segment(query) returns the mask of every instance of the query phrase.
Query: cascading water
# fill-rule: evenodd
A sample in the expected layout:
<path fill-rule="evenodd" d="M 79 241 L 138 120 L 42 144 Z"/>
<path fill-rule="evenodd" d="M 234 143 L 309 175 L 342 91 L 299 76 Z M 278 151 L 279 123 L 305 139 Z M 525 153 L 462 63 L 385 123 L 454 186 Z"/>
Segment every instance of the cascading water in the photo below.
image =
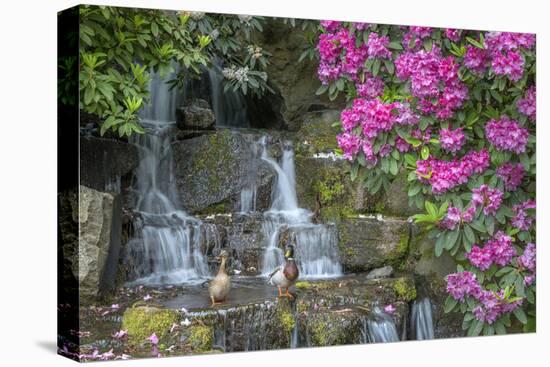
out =
<path fill-rule="evenodd" d="M 140 161 L 135 178 L 135 189 L 137 196 L 135 207 L 136 219 L 134 220 L 135 236 L 129 242 L 129 255 L 133 262 L 132 270 L 134 283 L 153 285 L 172 284 L 196 281 L 208 276 L 208 267 L 200 249 L 202 239 L 201 222 L 188 214 L 179 207 L 175 184 L 170 134 L 174 121 L 175 102 L 177 98 L 175 90 L 170 91 L 167 85 L 155 74 L 150 85 L 153 104 L 143 110 L 142 121 L 146 134 L 132 136 L 132 142 L 140 147 Z"/>
<path fill-rule="evenodd" d="M 394 342 L 400 341 L 397 331 L 394 321 L 391 316 L 382 311 L 377 305 L 370 316 L 363 319 L 363 331 L 362 329 L 363 338 L 362 343 L 369 343 Z"/>
<path fill-rule="evenodd" d="M 268 155 L 265 136 L 261 141 L 262 149 L 261 159 L 270 165 L 277 175 L 277 180 L 272 195 L 272 202 L 270 210 L 264 213 L 264 220 L 262 227 L 265 237 L 268 241 L 262 264 L 262 272 L 265 276 L 284 262 L 282 250 L 278 247 L 280 236 L 287 229 L 290 239 L 296 243 L 296 258 L 302 278 L 339 277 L 342 273 L 338 258 L 336 233 L 333 227 L 324 225 L 311 223 L 312 213 L 305 209 L 299 207 L 295 187 L 294 153 L 290 142 L 284 142 L 281 164 Z"/>
<path fill-rule="evenodd" d="M 413 334 L 414 332 L 413 338 L 417 340 L 425 340 L 434 339 L 434 331 L 432 313 L 431 302 L 429 298 L 423 298 L 421 301 L 415 300 L 412 306 L 411 314 L 410 327 Z"/>
<path fill-rule="evenodd" d="M 210 95 L 212 108 L 216 117 L 216 125 L 226 127 L 238 127 L 245 128 L 250 127 L 250 125 L 246 110 L 246 101 L 241 93 L 234 92 L 232 88 L 224 91 L 224 86 L 223 82 L 224 78 L 221 67 L 221 62 L 218 58 L 213 58 L 211 67 L 207 69 L 208 77 L 210 85 Z"/>

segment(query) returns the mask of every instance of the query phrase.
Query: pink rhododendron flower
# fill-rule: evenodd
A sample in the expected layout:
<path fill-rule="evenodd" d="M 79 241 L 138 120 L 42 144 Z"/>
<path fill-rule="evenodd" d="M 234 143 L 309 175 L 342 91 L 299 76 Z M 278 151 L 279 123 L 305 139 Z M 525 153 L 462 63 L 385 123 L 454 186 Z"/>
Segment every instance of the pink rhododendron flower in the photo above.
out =
<path fill-rule="evenodd" d="M 333 32 L 337 30 L 341 25 L 341 21 L 323 20 L 321 21 L 320 22 L 321 26 L 324 28 L 329 32 Z"/>
<path fill-rule="evenodd" d="M 474 273 L 468 271 L 464 271 L 458 273 L 450 274 L 446 276 L 447 285 L 446 289 L 449 294 L 457 301 L 464 302 L 465 298 L 469 296 L 476 298 L 480 296 L 482 291 Z"/>
<path fill-rule="evenodd" d="M 497 75 L 502 75 L 507 76 L 510 80 L 514 81 L 518 81 L 523 76 L 524 59 L 520 52 L 514 51 L 510 51 L 506 54 L 498 53 L 494 55 L 493 54 L 492 65 L 493 72 Z"/>
<path fill-rule="evenodd" d="M 342 149 L 344 154 L 344 158 L 348 160 L 352 160 L 355 158 L 361 147 L 361 139 L 357 136 L 353 134 L 349 133 L 344 133 L 337 135 L 338 146 Z"/>
<path fill-rule="evenodd" d="M 458 42 L 460 39 L 462 31 L 460 30 L 455 29 L 447 28 L 444 33 L 445 37 L 454 42 Z"/>
<path fill-rule="evenodd" d="M 520 186 L 524 176 L 525 172 L 522 164 L 518 163 L 515 164 L 508 162 L 499 167 L 496 171 L 498 177 L 499 177 L 503 180 L 506 191 L 514 191 Z"/>
<path fill-rule="evenodd" d="M 522 114 L 528 117 L 530 120 L 535 121 L 536 119 L 536 86 L 531 86 L 527 91 L 523 99 L 518 100 L 517 105 L 518 111 Z"/>
<path fill-rule="evenodd" d="M 491 60 L 489 53 L 485 49 L 481 49 L 477 47 L 470 45 L 466 45 L 466 53 L 464 56 L 464 65 L 473 72 L 477 74 L 482 74 L 486 71 L 490 64 Z"/>
<path fill-rule="evenodd" d="M 451 153 L 455 153 L 461 149 L 465 141 L 465 136 L 461 128 L 458 128 L 454 130 L 448 129 L 440 129 L 440 144 L 443 149 Z"/>
<path fill-rule="evenodd" d="M 504 291 L 500 290 L 499 292 L 487 291 L 483 291 L 481 296 L 477 299 L 481 304 L 475 307 L 473 310 L 474 317 L 478 320 L 491 324 L 493 323 L 504 314 L 512 312 L 523 303 L 523 299 L 511 302 L 505 299 L 504 298 Z"/>
<path fill-rule="evenodd" d="M 485 184 L 477 188 L 472 190 L 472 202 L 475 207 L 482 206 L 484 215 L 495 215 L 501 204 L 504 196 L 503 192 L 495 188 L 492 188 Z"/>
<path fill-rule="evenodd" d="M 408 152 L 412 146 L 406 141 L 400 137 L 398 136 L 396 139 L 395 145 L 397 150 L 402 153 Z"/>
<path fill-rule="evenodd" d="M 513 210 L 516 214 L 511 220 L 512 226 L 521 230 L 526 231 L 530 228 L 535 218 L 533 213 L 529 213 L 530 210 L 534 210 L 536 207 L 536 201 L 531 199 L 515 205 L 513 206 Z"/>
<path fill-rule="evenodd" d="M 371 58 L 388 58 L 388 59 L 392 57 L 391 51 L 388 50 L 389 40 L 388 36 L 380 36 L 374 32 L 370 32 L 367 45 L 368 49 L 368 57 Z"/>
<path fill-rule="evenodd" d="M 150 342 L 152 343 L 150 344 L 156 345 L 158 344 L 159 340 L 156 334 L 157 333 L 154 333 L 146 339 Z"/>
<path fill-rule="evenodd" d="M 379 96 L 383 94 L 384 88 L 384 84 L 381 78 L 377 77 L 373 77 L 371 78 L 367 78 L 364 83 L 356 84 L 357 93 L 364 98 L 374 98 Z"/>
<path fill-rule="evenodd" d="M 388 314 L 393 314 L 396 310 L 396 308 L 391 304 L 389 304 L 384 307 L 384 312 Z"/>
<path fill-rule="evenodd" d="M 476 209 L 474 206 L 470 206 L 467 210 L 462 211 L 458 208 L 453 206 L 448 206 L 447 213 L 444 219 L 440 221 L 439 226 L 444 229 L 453 230 L 462 223 L 468 223 L 472 222 L 475 214 Z"/>
<path fill-rule="evenodd" d="M 518 265 L 532 272 L 536 272 L 536 247 L 534 243 L 529 243 L 526 247 L 522 255 L 518 257 Z"/>
<path fill-rule="evenodd" d="M 468 97 L 468 89 L 464 83 L 459 79 L 458 74 L 459 66 L 454 57 L 442 57 L 441 50 L 437 47 L 433 47 L 430 52 L 423 50 L 415 52 L 406 52 L 399 55 L 395 61 L 396 73 L 397 77 L 404 81 L 409 80 L 411 85 L 411 89 L 412 95 L 420 99 L 419 103 L 421 112 L 425 114 L 436 113 L 436 116 L 441 119 L 446 119 L 451 117 L 455 110 L 461 107 L 463 103 Z"/>
<path fill-rule="evenodd" d="M 503 116 L 498 120 L 493 119 L 488 122 L 485 127 L 486 138 L 497 150 L 514 152 L 517 154 L 524 153 L 529 135 L 527 129 L 521 127 L 517 121 L 509 119 L 507 116 Z"/>
<path fill-rule="evenodd" d="M 470 261 L 471 264 L 477 267 L 481 270 L 487 270 L 493 263 L 503 267 L 508 264 L 516 254 L 516 250 L 512 244 L 512 238 L 501 231 L 499 231 L 489 240 L 485 244 L 483 248 L 481 248 L 477 245 L 473 246 L 470 252 L 466 254 L 466 258 Z"/>
<path fill-rule="evenodd" d="M 112 335 L 112 337 L 119 339 L 120 339 L 128 335 L 128 334 L 127 330 L 121 330 Z"/>
<path fill-rule="evenodd" d="M 421 182 L 428 183 L 432 186 L 432 192 L 435 194 L 440 194 L 468 181 L 469 177 L 475 173 L 481 173 L 489 167 L 490 161 L 490 156 L 486 150 L 482 150 L 478 152 L 472 151 L 467 154 L 461 159 L 456 159 L 449 161 L 438 160 L 432 157 L 425 160 L 417 161 L 417 168 L 416 173 L 418 178 Z"/>

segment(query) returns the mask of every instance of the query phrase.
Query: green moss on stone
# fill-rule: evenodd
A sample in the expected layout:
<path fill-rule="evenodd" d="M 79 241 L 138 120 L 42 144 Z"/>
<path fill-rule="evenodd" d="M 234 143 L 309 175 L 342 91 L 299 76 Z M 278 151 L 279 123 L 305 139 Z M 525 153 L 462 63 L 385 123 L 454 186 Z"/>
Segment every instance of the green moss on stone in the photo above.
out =
<path fill-rule="evenodd" d="M 167 335 L 172 325 L 179 320 L 179 315 L 177 311 L 147 306 L 138 306 L 127 309 L 123 314 L 122 329 L 128 331 L 129 344 L 136 345 L 143 343 L 150 335 L 154 333 L 161 339 Z"/>
<path fill-rule="evenodd" d="M 322 121 L 318 122 L 310 122 L 303 125 L 299 133 L 300 142 L 297 146 L 298 153 L 304 155 L 312 155 L 318 153 L 324 153 L 331 152 L 338 148 L 336 137 L 340 131 L 339 127 L 333 127 L 331 122 Z"/>
<path fill-rule="evenodd" d="M 417 295 L 416 288 L 413 280 L 409 278 L 400 278 L 393 284 L 393 288 L 399 298 L 403 300 L 408 302 L 416 299 Z"/>
<path fill-rule="evenodd" d="M 207 188 L 210 192 L 215 193 L 219 191 L 224 184 L 223 179 L 230 176 L 228 171 L 234 168 L 235 157 L 232 153 L 231 144 L 231 133 L 227 130 L 222 130 L 208 136 L 209 144 L 203 144 L 199 151 L 195 156 L 199 158 L 194 161 L 191 170 L 191 175 L 195 174 L 201 171 L 209 172 L 209 184 Z"/>
<path fill-rule="evenodd" d="M 200 215 L 210 215 L 224 213 L 230 212 L 231 209 L 227 207 L 229 206 L 224 202 L 222 202 L 210 206 L 200 211 L 195 213 L 195 214 Z"/>
<path fill-rule="evenodd" d="M 188 341 L 194 352 L 203 353 L 212 350 L 214 331 L 212 326 L 195 325 L 190 327 L 190 332 L 189 336 Z"/>
<path fill-rule="evenodd" d="M 280 325 L 280 326 L 284 332 L 290 334 L 293 330 L 295 326 L 295 320 L 293 315 L 289 310 L 280 308 L 278 314 Z"/>
<path fill-rule="evenodd" d="M 310 289 L 312 287 L 312 283 L 307 281 L 298 281 L 297 283 L 296 281 L 295 287 L 298 289 Z"/>
<path fill-rule="evenodd" d="M 319 346 L 328 346 L 330 342 L 330 334 L 329 329 L 326 324 L 320 320 L 317 320 L 314 324 L 312 329 L 313 333 L 312 337 L 314 345 Z"/>

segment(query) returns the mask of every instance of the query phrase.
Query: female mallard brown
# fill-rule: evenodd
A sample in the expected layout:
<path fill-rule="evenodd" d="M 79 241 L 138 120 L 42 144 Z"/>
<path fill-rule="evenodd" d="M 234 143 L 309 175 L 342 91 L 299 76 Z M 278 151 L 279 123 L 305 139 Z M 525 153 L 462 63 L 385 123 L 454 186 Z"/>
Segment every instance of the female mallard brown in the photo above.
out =
<path fill-rule="evenodd" d="M 226 272 L 225 266 L 228 255 L 227 251 L 222 250 L 219 256 L 221 262 L 219 270 L 215 278 L 210 282 L 209 287 L 209 293 L 212 303 L 212 307 L 225 301 L 230 290 L 231 286 L 231 282 L 230 277 Z"/>
<path fill-rule="evenodd" d="M 299 276 L 299 270 L 293 257 L 294 255 L 294 245 L 287 245 L 285 252 L 285 264 L 278 267 L 269 275 L 268 279 L 268 283 L 278 287 L 278 296 L 283 297 L 294 298 L 289 292 L 289 288 L 295 283 Z M 282 288 L 285 288 L 285 293 L 282 293 Z"/>

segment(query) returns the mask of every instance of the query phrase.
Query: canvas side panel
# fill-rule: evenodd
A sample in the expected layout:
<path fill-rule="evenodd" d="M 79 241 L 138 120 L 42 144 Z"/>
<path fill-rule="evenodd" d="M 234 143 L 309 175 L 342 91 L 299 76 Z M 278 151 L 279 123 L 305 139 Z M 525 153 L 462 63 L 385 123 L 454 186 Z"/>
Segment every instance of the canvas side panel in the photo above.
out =
<path fill-rule="evenodd" d="M 78 360 L 79 339 L 78 334 L 79 326 L 78 313 L 78 282 L 76 276 L 78 272 L 78 208 L 79 156 L 78 65 L 79 7 L 74 7 L 58 13 L 58 124 L 57 128 L 58 136 L 58 159 L 57 163 L 58 173 L 58 284 L 58 353 L 72 359 Z"/>

